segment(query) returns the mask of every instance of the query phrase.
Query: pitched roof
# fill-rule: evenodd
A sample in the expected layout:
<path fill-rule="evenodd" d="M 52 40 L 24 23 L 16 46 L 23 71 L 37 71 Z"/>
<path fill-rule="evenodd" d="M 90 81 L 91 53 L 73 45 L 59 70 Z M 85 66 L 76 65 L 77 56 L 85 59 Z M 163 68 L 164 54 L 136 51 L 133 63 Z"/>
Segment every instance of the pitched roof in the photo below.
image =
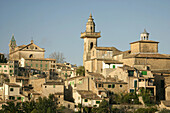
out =
<path fill-rule="evenodd" d="M 47 82 L 42 85 L 64 85 L 64 83 L 62 82 Z"/>
<path fill-rule="evenodd" d="M 170 57 L 166 56 L 162 54 L 157 53 L 153 54 L 155 53 L 148 54 L 150 53 L 141 53 L 137 54 L 131 54 L 123 58 L 154 58 L 165 59 L 169 59 Z"/>
<path fill-rule="evenodd" d="M 47 58 L 25 58 L 25 60 L 44 60 L 47 61 L 45 60 L 54 61 L 57 59 Z"/>
<path fill-rule="evenodd" d="M 98 73 L 88 72 L 88 74 L 95 77 L 99 77 L 104 78 L 104 76 L 102 74 Z"/>
<path fill-rule="evenodd" d="M 138 41 L 132 42 L 129 44 L 138 43 L 158 43 L 160 42 L 149 40 L 140 40 Z"/>
<path fill-rule="evenodd" d="M 77 90 L 77 91 L 81 96 L 81 98 L 88 99 L 99 100 L 103 100 L 98 96 L 96 95 L 98 94 L 96 94 L 91 91 L 81 90 Z"/>
<path fill-rule="evenodd" d="M 113 51 L 117 51 L 121 52 L 121 51 L 114 47 L 96 47 L 96 50 L 104 50 Z"/>
<path fill-rule="evenodd" d="M 20 85 L 13 83 L 5 83 L 11 87 L 20 87 Z"/>
<path fill-rule="evenodd" d="M 123 64 L 123 62 L 115 61 L 117 60 L 107 60 L 109 61 L 104 61 L 105 64 Z"/>

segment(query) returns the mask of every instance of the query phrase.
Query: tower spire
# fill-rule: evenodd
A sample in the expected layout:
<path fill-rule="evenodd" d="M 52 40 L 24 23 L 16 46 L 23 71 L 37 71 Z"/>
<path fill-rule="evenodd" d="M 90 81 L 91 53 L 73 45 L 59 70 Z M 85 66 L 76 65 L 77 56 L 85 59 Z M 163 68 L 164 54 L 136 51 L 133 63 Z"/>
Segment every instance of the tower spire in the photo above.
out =
<path fill-rule="evenodd" d="M 15 51 L 14 50 L 17 45 L 16 46 L 16 41 L 14 37 L 14 34 L 12 34 L 12 37 L 9 44 L 9 52 Z"/>

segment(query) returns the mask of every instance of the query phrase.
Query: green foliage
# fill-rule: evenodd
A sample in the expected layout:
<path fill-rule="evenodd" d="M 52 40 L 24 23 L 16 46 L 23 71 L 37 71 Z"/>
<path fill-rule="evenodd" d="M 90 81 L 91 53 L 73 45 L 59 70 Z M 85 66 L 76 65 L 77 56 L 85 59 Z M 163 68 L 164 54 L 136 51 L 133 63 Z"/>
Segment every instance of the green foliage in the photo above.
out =
<path fill-rule="evenodd" d="M 138 104 L 140 103 L 138 97 L 135 93 L 128 93 L 124 95 L 123 98 L 123 103 L 127 103 Z"/>
<path fill-rule="evenodd" d="M 34 109 L 33 109 L 31 113 L 39 113 L 38 110 Z"/>
<path fill-rule="evenodd" d="M 85 112 L 88 113 L 89 113 L 89 109 L 86 105 L 86 107 L 84 107 Z"/>
<path fill-rule="evenodd" d="M 99 104 L 99 108 L 97 108 L 96 112 L 97 110 L 97 113 L 109 113 L 109 105 L 108 101 L 104 100 L 101 100 L 103 101 Z"/>
<path fill-rule="evenodd" d="M 22 104 L 22 108 L 24 112 L 29 113 L 35 109 L 36 105 L 37 104 L 33 101 L 30 102 L 26 101 L 28 102 L 23 102 Z"/>
<path fill-rule="evenodd" d="M 140 104 L 138 97 L 136 94 L 137 93 L 132 92 L 134 93 L 119 94 L 121 95 L 115 94 L 114 95 L 114 100 L 115 102 L 113 103 L 120 104 L 126 104 L 124 103 L 129 104 L 131 104 L 129 103 L 134 104 Z M 132 102 L 132 100 L 133 100 L 133 101 Z"/>
<path fill-rule="evenodd" d="M 20 107 L 21 104 L 20 103 L 16 103 L 16 104 L 13 102 L 7 102 L 6 105 L 2 105 L 2 111 L 5 113 L 16 113 L 16 112 L 20 113 L 21 111 L 20 112 L 21 105 Z"/>
<path fill-rule="evenodd" d="M 139 109 L 134 112 L 136 113 L 155 113 L 157 110 L 157 108 L 150 107 L 152 108 L 139 108 Z"/>
<path fill-rule="evenodd" d="M 164 109 L 163 109 L 158 113 L 170 113 L 170 110 Z"/>
<path fill-rule="evenodd" d="M 7 57 L 6 59 L 4 55 L 1 55 L 0 58 L 0 63 L 7 63 Z"/>
<path fill-rule="evenodd" d="M 151 100 L 151 92 L 150 91 L 145 89 L 141 89 L 141 93 L 144 103 L 148 106 L 150 106 L 155 105 L 153 100 Z"/>
<path fill-rule="evenodd" d="M 79 66 L 76 71 L 77 76 L 79 73 L 79 76 L 85 76 L 85 70 L 84 66 Z"/>
<path fill-rule="evenodd" d="M 20 103 L 14 104 L 14 102 L 7 102 L 6 105 L 2 105 L 2 110 L 0 112 L 9 113 L 56 113 L 57 109 L 56 110 L 57 106 L 57 102 L 56 104 L 57 101 L 54 96 L 55 95 L 51 95 L 51 93 L 48 98 L 44 97 L 44 98 L 39 97 L 38 102 L 30 101 L 32 102 L 23 102 L 22 104 Z"/>

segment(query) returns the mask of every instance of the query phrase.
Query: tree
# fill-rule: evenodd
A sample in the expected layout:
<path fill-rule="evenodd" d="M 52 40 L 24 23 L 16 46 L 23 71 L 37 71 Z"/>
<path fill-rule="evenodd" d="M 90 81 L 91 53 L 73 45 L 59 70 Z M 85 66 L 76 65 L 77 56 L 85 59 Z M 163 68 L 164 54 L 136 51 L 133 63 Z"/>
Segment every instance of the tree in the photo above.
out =
<path fill-rule="evenodd" d="M 84 66 L 79 66 L 76 71 L 76 74 L 80 76 L 85 76 L 85 70 Z"/>
<path fill-rule="evenodd" d="M 50 54 L 49 57 L 50 58 L 56 59 L 56 63 L 64 63 L 65 58 L 63 53 L 59 52 L 58 53 L 54 52 Z"/>
<path fill-rule="evenodd" d="M 13 102 L 7 102 L 6 105 L 2 105 L 2 111 L 5 113 L 14 113 L 19 112 L 17 113 L 22 112 L 20 111 L 21 105 L 20 103 L 16 103 L 16 104 Z"/>
<path fill-rule="evenodd" d="M 108 101 L 104 100 L 101 100 L 103 101 L 99 104 L 99 108 L 95 111 L 97 111 L 97 113 L 109 113 L 109 105 Z"/>
<path fill-rule="evenodd" d="M 33 101 L 29 102 L 27 101 L 22 103 L 22 108 L 24 112 L 29 113 L 35 109 L 36 105 L 37 104 Z"/>
<path fill-rule="evenodd" d="M 7 56 L 9 55 L 4 54 L 0 54 L 0 63 L 7 63 Z"/>

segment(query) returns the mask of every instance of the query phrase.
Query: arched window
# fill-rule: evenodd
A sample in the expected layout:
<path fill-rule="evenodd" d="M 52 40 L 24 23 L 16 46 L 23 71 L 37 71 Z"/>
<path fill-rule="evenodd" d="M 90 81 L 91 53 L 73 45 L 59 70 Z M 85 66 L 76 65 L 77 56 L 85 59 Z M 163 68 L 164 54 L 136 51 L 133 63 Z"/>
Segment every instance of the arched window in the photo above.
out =
<path fill-rule="evenodd" d="M 33 58 L 33 54 L 30 54 L 29 58 Z"/>
<path fill-rule="evenodd" d="M 93 42 L 91 42 L 90 45 L 90 51 L 93 47 Z"/>
<path fill-rule="evenodd" d="M 91 33 L 92 31 L 92 25 L 91 27 Z"/>
<path fill-rule="evenodd" d="M 145 41 L 145 37 L 144 35 L 144 39 Z"/>

